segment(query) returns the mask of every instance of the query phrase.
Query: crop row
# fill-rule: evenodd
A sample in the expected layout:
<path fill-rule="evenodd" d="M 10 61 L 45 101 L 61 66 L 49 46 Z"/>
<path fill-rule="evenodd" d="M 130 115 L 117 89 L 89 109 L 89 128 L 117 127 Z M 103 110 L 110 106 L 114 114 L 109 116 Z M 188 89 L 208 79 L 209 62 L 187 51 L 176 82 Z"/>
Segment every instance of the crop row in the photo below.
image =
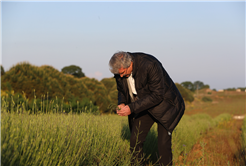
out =
<path fill-rule="evenodd" d="M 104 115 L 100 116 L 85 113 L 77 114 L 68 113 L 67 115 L 54 113 L 43 114 L 11 113 L 2 112 L 1 137 L 1 145 L 2 150 L 1 157 L 1 164 L 4 165 L 87 165 L 129 165 L 131 156 L 129 149 L 129 132 L 127 118 L 114 115 Z M 223 114 L 213 119 L 209 116 L 205 114 L 199 114 L 190 116 L 184 115 L 179 124 L 173 133 L 173 148 L 174 162 L 177 161 L 179 155 L 188 153 L 199 137 L 210 128 L 215 126 L 221 122 L 231 118 L 230 114 Z M 148 161 L 154 165 L 157 159 L 157 128 L 154 124 L 148 135 L 144 146 L 146 155 L 149 157 Z"/>

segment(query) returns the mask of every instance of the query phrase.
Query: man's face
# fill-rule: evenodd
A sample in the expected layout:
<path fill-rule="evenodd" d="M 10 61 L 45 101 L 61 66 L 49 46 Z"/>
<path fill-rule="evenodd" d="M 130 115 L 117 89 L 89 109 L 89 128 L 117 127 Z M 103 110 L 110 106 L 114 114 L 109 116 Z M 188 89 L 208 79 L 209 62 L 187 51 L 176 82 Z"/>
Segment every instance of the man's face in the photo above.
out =
<path fill-rule="evenodd" d="M 120 77 L 129 77 L 132 71 L 132 61 L 131 64 L 128 68 L 123 68 L 122 66 L 119 70 L 119 73 Z"/>

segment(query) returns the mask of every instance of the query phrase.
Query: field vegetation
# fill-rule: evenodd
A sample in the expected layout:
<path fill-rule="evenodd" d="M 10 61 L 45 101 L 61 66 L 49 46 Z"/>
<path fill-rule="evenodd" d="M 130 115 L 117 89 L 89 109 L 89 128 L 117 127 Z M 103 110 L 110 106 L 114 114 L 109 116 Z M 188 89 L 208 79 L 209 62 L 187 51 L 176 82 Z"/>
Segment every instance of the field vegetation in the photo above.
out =
<path fill-rule="evenodd" d="M 242 132 L 242 150 L 245 152 L 246 152 L 246 119 L 245 117 L 243 121 Z M 245 155 L 244 158 L 245 156 L 245 161 L 246 159 L 246 153 L 243 154 Z"/>
<path fill-rule="evenodd" d="M 73 75 L 63 73 L 73 73 L 66 71 L 61 72 L 54 68 L 50 66 L 44 66 L 38 67 L 25 62 L 18 64 L 14 66 L 8 71 L 4 71 L 2 67 L 1 80 L 1 94 L 7 97 L 9 101 L 13 98 L 19 98 L 18 103 L 22 102 L 27 98 L 29 102 L 25 104 L 32 107 L 34 102 L 36 102 L 35 106 L 36 110 L 43 110 L 41 103 L 54 103 L 53 106 L 58 105 L 62 106 L 58 111 L 69 113 L 72 109 L 75 113 L 78 109 L 78 107 L 88 107 L 91 103 L 95 106 L 93 110 L 99 110 L 100 113 L 111 113 L 111 109 L 110 105 L 116 105 L 117 101 L 118 93 L 115 80 L 114 78 L 105 78 L 100 81 L 86 77 L 85 78 L 82 72 L 83 77 L 75 77 L 76 73 Z M 184 99 L 190 102 L 194 100 L 193 94 L 190 90 L 185 88 L 178 84 L 176 84 L 180 91 Z M 33 112 L 33 109 L 26 108 Z M 53 111 L 53 108 L 48 109 Z M 66 66 L 64 70 L 67 68 Z"/>
<path fill-rule="evenodd" d="M 129 131 L 126 117 L 120 117 L 116 115 L 106 115 L 98 116 L 84 113 L 80 114 L 74 114 L 70 113 L 66 115 L 54 113 L 42 114 L 33 114 L 29 115 L 26 113 L 19 114 L 2 112 L 2 123 L 1 127 L 2 135 L 1 141 L 2 149 L 2 165 L 98 165 L 129 165 L 131 156 L 129 149 Z M 210 128 L 215 126 L 219 123 L 228 120 L 232 117 L 226 113 L 213 119 L 207 115 L 199 115 L 185 116 L 173 134 L 173 148 L 174 160 L 178 162 L 179 155 L 186 155 L 191 149 L 196 142 L 198 138 Z M 154 164 L 157 160 L 157 136 L 156 125 L 154 125 L 151 130 L 147 138 L 147 144 L 145 146 L 145 151 L 149 164 Z"/>
<path fill-rule="evenodd" d="M 23 62 L 25 63 L 20 63 L 14 66 L 8 71 L 3 74 L 1 78 L 1 90 L 3 94 L 8 94 L 11 100 L 11 97 L 13 90 L 16 98 L 18 95 L 20 100 L 27 98 L 29 105 L 33 105 L 34 100 L 39 101 L 36 104 L 36 108 L 41 111 L 41 101 L 48 100 L 45 102 L 49 102 L 53 101 L 59 103 L 65 109 L 61 111 L 70 112 L 71 107 L 75 111 L 76 111 L 79 103 L 81 107 L 86 107 L 90 102 L 97 107 L 101 113 L 106 113 L 111 110 L 107 107 L 112 103 L 116 104 L 117 92 L 116 88 L 111 87 L 109 88 L 103 83 L 115 82 L 113 78 L 106 78 L 100 81 L 86 77 L 77 78 L 72 75 L 61 72 L 50 66 L 43 66 L 39 67 Z M 111 88 L 111 91 L 108 90 Z"/>
<path fill-rule="evenodd" d="M 13 107 L 14 110 L 9 111 L 9 107 L 4 107 L 4 103 L 2 106 L 2 123 L 1 127 L 2 135 L 1 139 L 2 151 L 2 165 L 129 165 L 131 156 L 129 149 L 129 140 L 130 134 L 126 117 L 120 117 L 116 115 L 96 115 L 89 113 L 73 113 L 72 111 L 67 114 L 53 111 L 43 112 L 34 112 L 30 113 L 26 108 L 22 112 L 15 110 L 21 107 Z M 174 162 L 178 165 L 186 160 L 187 155 L 198 140 L 205 133 L 219 124 L 230 120 L 232 116 L 229 114 L 222 114 L 214 118 L 211 117 L 207 114 L 195 114 L 193 115 L 184 115 L 177 127 L 173 133 L 173 148 Z M 145 160 L 150 165 L 156 165 L 158 160 L 157 147 L 157 126 L 154 125 L 147 137 L 145 147 Z M 184 157 L 180 162 L 179 158 L 180 156 Z M 1 100 L 7 105 L 7 101 Z M 92 109 L 88 106 L 88 110 Z M 44 102 L 44 108 L 46 107 Z"/>
<path fill-rule="evenodd" d="M 14 66 L 8 71 L 1 70 L 1 81 L 2 85 L 1 90 L 1 165 L 26 165 L 112 165 L 123 166 L 130 165 L 131 154 L 129 150 L 129 144 L 130 134 L 128 126 L 127 117 L 121 117 L 113 113 L 117 103 L 117 93 L 116 84 L 114 78 L 106 78 L 100 81 L 83 76 L 79 78 L 73 76 L 59 71 L 50 66 L 43 66 L 39 67 L 26 63 L 21 63 Z M 225 160 L 226 165 L 244 165 L 246 162 L 245 151 L 246 153 L 246 119 L 239 123 L 232 117 L 236 115 L 245 115 L 245 93 L 233 91 L 218 92 L 209 90 L 209 86 L 199 81 L 193 82 L 175 83 L 186 103 L 185 114 L 172 134 L 172 139 L 173 159 L 174 165 L 215 165 L 222 162 L 218 160 Z M 157 125 L 155 124 L 151 129 L 146 139 L 144 149 L 146 165 L 151 166 L 158 165 L 157 140 Z M 221 155 L 221 151 L 216 150 L 232 148 L 230 155 L 226 151 Z M 236 156 L 237 160 L 224 157 L 225 156 Z M 234 146 L 240 145 L 239 152 Z M 194 154 L 197 149 L 200 155 Z M 131 165 L 140 165 L 138 162 Z M 220 140 L 220 144 L 215 142 Z"/>
<path fill-rule="evenodd" d="M 245 115 L 246 112 L 245 108 L 246 100 L 245 96 L 246 94 L 245 92 L 229 92 L 231 91 L 225 92 L 213 92 L 210 94 L 206 93 L 205 89 L 198 92 L 198 95 L 195 94 L 195 98 L 194 102 L 186 104 L 186 114 L 189 115 L 200 113 L 204 113 L 208 114 L 212 117 L 218 116 L 222 113 L 228 113 L 232 115 Z M 205 102 L 201 99 L 205 97 L 209 97 L 213 101 L 209 102 Z"/>

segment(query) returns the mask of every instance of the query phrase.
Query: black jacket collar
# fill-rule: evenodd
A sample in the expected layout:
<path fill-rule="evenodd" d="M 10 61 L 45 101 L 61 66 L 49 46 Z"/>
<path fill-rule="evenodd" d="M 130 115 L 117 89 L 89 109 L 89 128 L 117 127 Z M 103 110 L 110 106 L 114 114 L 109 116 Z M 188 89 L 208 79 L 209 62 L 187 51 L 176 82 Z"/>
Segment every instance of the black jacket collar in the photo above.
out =
<path fill-rule="evenodd" d="M 135 57 L 134 53 L 127 52 L 132 58 L 133 65 L 132 76 L 134 77 L 136 75 L 138 68 L 138 62 L 136 56 Z"/>

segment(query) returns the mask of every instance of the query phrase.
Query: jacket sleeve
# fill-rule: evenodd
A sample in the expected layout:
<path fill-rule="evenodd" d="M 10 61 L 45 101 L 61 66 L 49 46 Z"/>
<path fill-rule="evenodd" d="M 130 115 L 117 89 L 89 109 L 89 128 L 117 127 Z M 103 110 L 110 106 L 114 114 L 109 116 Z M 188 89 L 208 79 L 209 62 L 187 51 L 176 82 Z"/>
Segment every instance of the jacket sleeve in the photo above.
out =
<path fill-rule="evenodd" d="M 118 95 L 118 105 L 122 104 L 122 103 L 126 104 L 126 100 L 125 96 L 123 92 L 123 88 L 122 81 L 121 82 L 119 77 L 118 79 L 116 75 L 115 77 L 117 85 Z"/>
<path fill-rule="evenodd" d="M 150 109 L 162 102 L 164 99 L 165 86 L 164 85 L 164 79 L 162 67 L 159 63 L 149 63 L 146 69 L 145 69 L 147 72 L 147 85 L 145 86 L 144 93 L 145 95 L 143 96 L 138 100 L 128 105 L 130 108 L 132 113 L 138 113 L 142 111 Z"/>

